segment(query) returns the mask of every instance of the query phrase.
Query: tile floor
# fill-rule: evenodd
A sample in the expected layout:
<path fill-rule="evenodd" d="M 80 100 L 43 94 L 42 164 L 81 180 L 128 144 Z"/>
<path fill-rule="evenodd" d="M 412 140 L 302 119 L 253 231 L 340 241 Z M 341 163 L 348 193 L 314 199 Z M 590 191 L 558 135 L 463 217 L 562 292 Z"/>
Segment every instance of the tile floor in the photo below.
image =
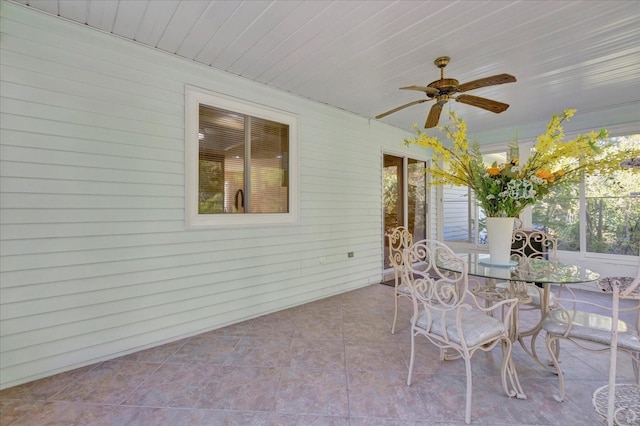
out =
<path fill-rule="evenodd" d="M 279 312 L 154 348 L 0 391 L 0 425 L 353 425 L 455 425 L 464 423 L 464 398 L 465 380 L 463 360 L 439 362 L 437 350 L 425 342 L 420 343 L 414 384 L 406 386 L 410 339 L 408 332 L 411 305 L 403 300 L 396 335 L 390 334 L 393 311 L 393 288 L 377 284 L 340 295 Z M 557 378 L 533 362 L 518 345 L 514 350 L 519 375 L 528 398 L 524 400 L 509 398 L 503 393 L 499 373 L 501 355 L 499 347 L 489 354 L 477 353 L 473 360 L 473 400 L 472 423 L 498 425 L 602 425 L 591 404 L 592 392 L 607 381 L 608 356 L 581 352 L 566 345 L 562 358 L 567 380 L 567 400 L 559 404 L 552 397 L 557 388 Z M 624 379 L 633 377 L 628 359 L 621 359 L 618 370 Z"/>

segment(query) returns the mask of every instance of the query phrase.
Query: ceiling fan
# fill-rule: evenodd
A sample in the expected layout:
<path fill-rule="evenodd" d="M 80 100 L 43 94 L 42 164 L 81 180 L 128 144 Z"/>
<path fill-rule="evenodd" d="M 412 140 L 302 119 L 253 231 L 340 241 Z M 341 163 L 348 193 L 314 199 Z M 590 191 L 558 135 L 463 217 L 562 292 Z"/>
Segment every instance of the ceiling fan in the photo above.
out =
<path fill-rule="evenodd" d="M 434 63 L 440 70 L 441 75 L 439 80 L 434 81 L 425 86 L 419 86 L 415 85 L 399 88 L 403 90 L 415 90 L 425 92 L 427 98 L 413 101 L 378 115 L 374 118 L 378 119 L 386 116 L 408 107 L 428 101 L 432 100 L 436 100 L 436 104 L 432 106 L 425 123 L 425 128 L 430 128 L 435 127 L 438 123 L 443 106 L 452 98 L 459 102 L 484 109 L 496 113 L 500 113 L 506 110 L 509 106 L 508 104 L 485 98 L 464 94 L 453 96 L 457 93 L 461 93 L 484 87 L 514 82 L 517 80 L 514 76 L 507 74 L 499 74 L 471 81 L 463 84 L 459 84 L 458 80 L 450 78 L 444 78 L 444 69 L 448 64 L 451 58 L 444 56 L 436 59 Z"/>

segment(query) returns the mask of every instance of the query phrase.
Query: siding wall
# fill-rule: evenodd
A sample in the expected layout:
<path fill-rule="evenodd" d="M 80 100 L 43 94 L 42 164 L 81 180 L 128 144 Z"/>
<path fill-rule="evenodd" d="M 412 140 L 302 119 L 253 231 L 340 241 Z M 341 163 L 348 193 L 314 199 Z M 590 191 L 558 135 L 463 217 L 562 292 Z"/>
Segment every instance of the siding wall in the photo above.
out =
<path fill-rule="evenodd" d="M 263 314 L 379 282 L 382 276 L 381 148 L 401 150 L 400 143 L 409 133 L 150 49 L 3 1 L 0 12 L 1 154 L 1 198 L 0 389 L 223 326 Z M 184 88 L 185 83 L 298 114 L 300 119 L 300 222 L 294 226 L 185 230 L 184 194 Z"/>

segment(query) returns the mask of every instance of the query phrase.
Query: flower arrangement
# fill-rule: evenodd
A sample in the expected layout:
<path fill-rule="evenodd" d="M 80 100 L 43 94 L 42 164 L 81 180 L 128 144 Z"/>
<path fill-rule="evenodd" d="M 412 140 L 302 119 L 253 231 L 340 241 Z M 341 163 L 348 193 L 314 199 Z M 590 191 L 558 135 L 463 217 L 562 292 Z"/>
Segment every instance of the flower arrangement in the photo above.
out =
<path fill-rule="evenodd" d="M 480 149 L 477 143 L 470 144 L 467 138 L 467 129 L 465 121 L 454 112 L 448 114 L 453 125 L 439 127 L 451 143 L 447 146 L 436 137 L 417 130 L 415 138 L 408 138 L 404 141 L 406 145 L 416 144 L 433 150 L 432 167 L 428 169 L 433 185 L 443 185 L 466 186 L 474 191 L 478 203 L 484 210 L 486 217 L 517 217 L 524 208 L 542 199 L 554 186 L 578 177 L 582 174 L 597 174 L 606 175 L 620 168 L 621 161 L 633 157 L 640 156 L 640 147 L 625 151 L 609 152 L 612 144 L 605 129 L 582 134 L 569 141 L 563 141 L 565 136 L 561 124 L 573 116 L 576 110 L 566 110 L 560 115 L 554 115 L 547 125 L 546 132 L 538 136 L 530 155 L 524 164 L 520 164 L 518 158 L 518 144 L 516 139 L 510 145 L 510 160 L 503 164 L 494 163 L 488 166 L 484 163 Z"/>

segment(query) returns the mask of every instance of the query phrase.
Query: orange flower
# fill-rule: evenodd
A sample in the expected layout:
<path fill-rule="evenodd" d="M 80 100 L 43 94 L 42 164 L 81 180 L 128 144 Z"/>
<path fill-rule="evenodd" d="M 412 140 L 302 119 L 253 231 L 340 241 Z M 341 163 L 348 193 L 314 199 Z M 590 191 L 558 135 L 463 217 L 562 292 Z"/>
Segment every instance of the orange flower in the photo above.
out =
<path fill-rule="evenodd" d="M 555 172 L 555 175 L 559 177 L 559 178 L 563 177 L 565 173 L 564 172 L 563 170 L 559 170 Z"/>
<path fill-rule="evenodd" d="M 555 178 L 554 174 L 547 170 L 541 170 L 536 173 L 536 175 L 537 177 L 543 179 L 548 180 L 546 181 L 552 182 L 556 179 Z"/>
<path fill-rule="evenodd" d="M 497 167 L 491 167 L 487 169 L 487 173 L 492 176 L 496 176 L 500 174 L 500 169 Z"/>

